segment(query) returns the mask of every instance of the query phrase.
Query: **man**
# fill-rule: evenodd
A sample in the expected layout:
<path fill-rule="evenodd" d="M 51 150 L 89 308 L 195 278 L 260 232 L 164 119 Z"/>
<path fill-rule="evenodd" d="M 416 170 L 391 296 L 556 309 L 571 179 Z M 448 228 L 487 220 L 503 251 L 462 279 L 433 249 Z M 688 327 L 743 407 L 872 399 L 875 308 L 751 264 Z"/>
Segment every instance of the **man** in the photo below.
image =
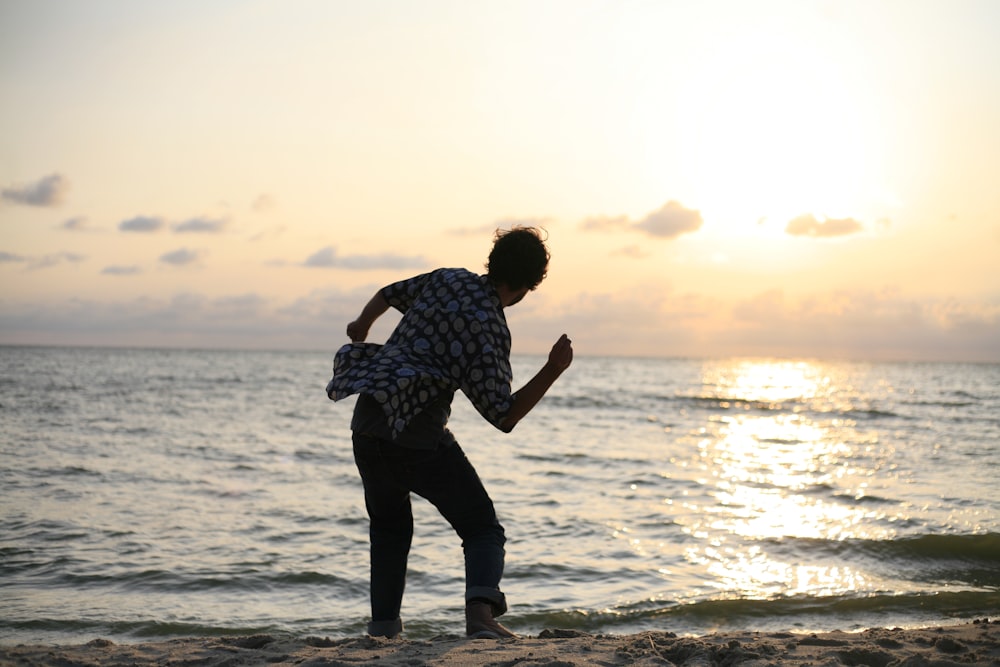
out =
<path fill-rule="evenodd" d="M 547 362 L 521 390 L 511 393 L 510 336 L 503 309 L 517 303 L 544 279 L 550 255 L 537 229 L 519 226 L 509 231 L 497 231 L 484 276 L 462 269 L 440 269 L 383 287 L 368 301 L 358 318 L 346 326 L 351 342 L 338 351 L 327 393 L 333 401 L 358 393 L 352 424 L 355 458 L 363 483 L 370 524 L 370 587 L 372 618 L 367 631 L 372 636 L 394 637 L 402 631 L 400 611 L 413 528 L 410 492 L 430 500 L 462 539 L 466 573 L 466 631 L 471 638 L 499 638 L 516 636 L 494 619 L 508 609 L 499 585 L 503 573 L 505 535 L 486 489 L 447 426 L 455 390 L 461 389 L 485 420 L 507 433 L 536 405 L 573 359 L 572 343 L 564 333 L 551 349 Z M 371 326 L 391 305 L 404 315 L 384 346 L 364 342 Z"/>

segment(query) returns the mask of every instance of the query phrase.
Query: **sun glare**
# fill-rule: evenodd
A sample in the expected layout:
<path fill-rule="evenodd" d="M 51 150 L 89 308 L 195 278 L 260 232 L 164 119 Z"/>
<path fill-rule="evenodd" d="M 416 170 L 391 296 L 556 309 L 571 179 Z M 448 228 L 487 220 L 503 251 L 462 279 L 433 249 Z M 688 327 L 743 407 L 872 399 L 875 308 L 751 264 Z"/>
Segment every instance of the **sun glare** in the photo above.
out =
<path fill-rule="evenodd" d="M 711 546 L 688 551 L 689 561 L 704 564 L 718 586 L 754 596 L 785 592 L 837 594 L 863 586 L 859 573 L 831 562 L 798 563 L 795 555 L 797 540 L 880 539 L 887 535 L 873 533 L 872 510 L 838 499 L 845 491 L 853 496 L 863 494 L 869 483 L 870 467 L 853 465 L 858 452 L 844 439 L 843 424 L 816 416 L 825 413 L 836 399 L 833 382 L 822 365 L 804 362 L 748 362 L 720 365 L 707 369 L 703 385 L 720 388 L 717 398 L 724 412 L 698 442 L 700 469 L 715 501 L 702 508 L 691 532 L 710 538 Z M 766 542 L 781 546 L 776 550 L 759 546 Z"/>
<path fill-rule="evenodd" d="M 780 232 L 791 218 L 808 213 L 820 218 L 859 216 L 866 194 L 874 189 L 868 185 L 865 131 L 861 121 L 862 102 L 846 80 L 835 54 L 803 36 L 773 29 L 747 30 L 747 37 L 726 39 L 723 47 L 692 69 L 687 99 L 684 154 L 691 157 L 692 180 L 699 189 L 697 206 L 705 213 L 705 231 L 728 235 L 761 233 L 761 219 Z"/>

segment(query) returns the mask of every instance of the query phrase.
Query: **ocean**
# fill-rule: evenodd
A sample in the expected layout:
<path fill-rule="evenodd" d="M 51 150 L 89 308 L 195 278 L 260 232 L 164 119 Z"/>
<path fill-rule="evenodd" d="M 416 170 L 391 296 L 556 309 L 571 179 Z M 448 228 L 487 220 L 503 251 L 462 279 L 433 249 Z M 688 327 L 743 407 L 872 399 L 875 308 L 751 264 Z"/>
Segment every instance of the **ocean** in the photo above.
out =
<path fill-rule="evenodd" d="M 602 635 L 661 629 L 687 635 L 738 629 L 809 631 L 948 624 L 1000 613 L 1000 365 L 756 359 L 654 359 L 585 357 L 578 358 L 538 407 L 507 436 L 485 423 L 459 393 L 450 425 L 490 491 L 508 535 L 505 589 L 511 607 L 503 622 L 521 635 L 564 627 Z M 353 398 L 335 404 L 324 396 L 333 353 L 22 347 L 0 347 L 0 643 L 84 642 L 99 636 L 123 643 L 182 636 L 276 633 L 337 638 L 361 635 L 368 619 L 368 537 L 362 490 L 352 457 L 349 427 Z M 402 614 L 408 638 L 464 633 L 462 554 L 458 538 L 427 502 L 415 500 L 415 535 Z M 544 359 L 515 357 L 515 386 L 527 381 Z"/>

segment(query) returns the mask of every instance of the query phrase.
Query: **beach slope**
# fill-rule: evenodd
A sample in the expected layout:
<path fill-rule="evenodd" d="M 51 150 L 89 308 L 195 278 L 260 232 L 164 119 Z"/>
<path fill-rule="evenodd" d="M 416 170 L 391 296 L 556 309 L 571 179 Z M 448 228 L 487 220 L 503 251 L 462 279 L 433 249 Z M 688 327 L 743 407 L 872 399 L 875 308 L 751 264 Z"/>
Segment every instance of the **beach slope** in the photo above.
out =
<path fill-rule="evenodd" d="M 504 667 L 512 666 L 549 667 L 635 665 L 722 666 L 833 666 L 837 665 L 900 666 L 1000 665 L 1000 622 L 983 619 L 967 624 L 917 629 L 879 628 L 857 633 L 833 632 L 817 634 L 728 632 L 696 637 L 681 637 L 669 632 L 646 632 L 630 635 L 594 635 L 564 630 L 545 630 L 537 636 L 500 641 L 443 636 L 424 641 L 399 639 L 391 640 L 368 638 L 326 639 L 315 637 L 298 638 L 264 635 L 237 637 L 191 638 L 139 644 L 120 644 L 99 638 L 83 644 L 54 646 L 26 645 L 0 647 L 0 665 L 108 665 L 131 666 L 158 665 L 383 665 L 391 667 L 435 666 Z"/>

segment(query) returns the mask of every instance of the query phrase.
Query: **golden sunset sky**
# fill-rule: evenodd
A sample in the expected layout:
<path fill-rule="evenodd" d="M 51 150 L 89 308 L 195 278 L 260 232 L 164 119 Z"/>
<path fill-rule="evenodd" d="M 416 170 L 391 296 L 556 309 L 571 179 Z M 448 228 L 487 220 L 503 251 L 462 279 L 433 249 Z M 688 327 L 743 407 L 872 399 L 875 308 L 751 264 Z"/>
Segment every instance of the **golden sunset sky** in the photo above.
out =
<path fill-rule="evenodd" d="M 1000 3 L 994 0 L 821 2 L 796 1 L 374 0 L 0 1 L 0 343 L 213 347 L 334 350 L 347 340 L 343 330 L 378 286 L 442 265 L 481 270 L 495 229 L 521 223 L 544 226 L 552 252 L 549 279 L 509 313 L 515 354 L 545 352 L 560 333 L 569 332 L 578 354 L 1000 361 Z"/>

